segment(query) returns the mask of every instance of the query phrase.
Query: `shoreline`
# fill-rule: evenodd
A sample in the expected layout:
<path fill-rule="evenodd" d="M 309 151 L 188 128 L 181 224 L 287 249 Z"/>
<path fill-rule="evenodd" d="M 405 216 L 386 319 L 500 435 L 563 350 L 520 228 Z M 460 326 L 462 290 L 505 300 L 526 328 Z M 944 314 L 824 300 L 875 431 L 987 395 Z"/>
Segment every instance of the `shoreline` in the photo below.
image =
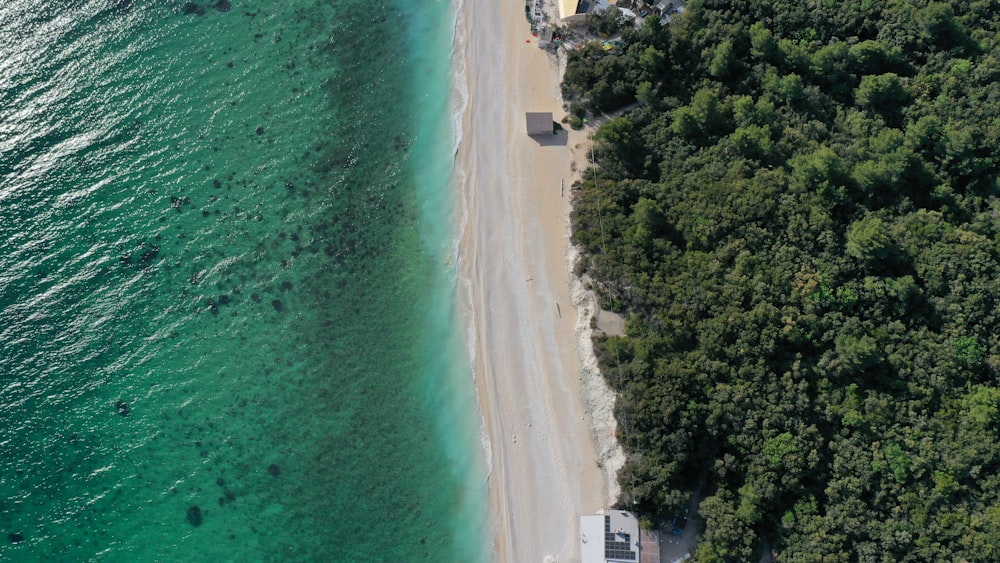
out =
<path fill-rule="evenodd" d="M 571 272 L 577 255 L 569 240 L 570 185 L 580 176 L 574 169 L 574 157 L 589 146 L 588 131 L 562 131 L 551 139 L 528 137 L 524 128 L 525 111 L 551 111 L 558 121 L 564 114 L 559 87 L 561 72 L 558 60 L 539 48 L 525 20 L 521 3 L 457 3 L 453 62 L 456 111 L 460 113 L 454 177 L 457 213 L 459 289 L 482 426 L 492 521 L 493 559 L 497 561 L 574 561 L 579 559 L 578 516 L 593 513 L 617 499 L 616 470 L 623 458 L 615 437 L 614 396 L 598 372 L 592 350 L 590 320 L 597 302 Z"/>

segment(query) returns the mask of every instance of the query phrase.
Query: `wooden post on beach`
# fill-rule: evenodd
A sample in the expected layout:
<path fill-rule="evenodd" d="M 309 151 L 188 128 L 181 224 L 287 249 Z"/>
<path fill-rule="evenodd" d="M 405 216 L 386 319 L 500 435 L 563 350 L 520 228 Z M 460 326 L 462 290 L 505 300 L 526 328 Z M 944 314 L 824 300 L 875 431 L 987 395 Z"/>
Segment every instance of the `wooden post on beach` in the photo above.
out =
<path fill-rule="evenodd" d="M 564 180 L 562 177 L 560 180 L 561 187 L 560 192 L 561 197 L 564 197 Z"/>

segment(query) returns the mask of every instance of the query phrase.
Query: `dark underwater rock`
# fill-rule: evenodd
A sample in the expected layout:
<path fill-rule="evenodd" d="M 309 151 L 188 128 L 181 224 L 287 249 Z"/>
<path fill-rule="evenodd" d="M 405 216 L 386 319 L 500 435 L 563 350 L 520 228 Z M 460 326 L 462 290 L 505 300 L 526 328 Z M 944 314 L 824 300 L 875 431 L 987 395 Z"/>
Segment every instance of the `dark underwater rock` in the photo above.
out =
<path fill-rule="evenodd" d="M 129 416 L 130 412 L 130 406 L 126 402 L 119 400 L 116 404 L 116 408 L 119 415 L 124 416 Z"/>
<path fill-rule="evenodd" d="M 8 541 L 12 544 L 16 544 L 20 543 L 24 541 L 24 537 L 22 533 L 18 532 L 8 533 L 7 537 Z"/>
<path fill-rule="evenodd" d="M 267 469 L 267 472 L 274 477 L 275 477 L 279 476 L 281 472 L 280 467 L 276 464 L 270 464 Z"/>
<path fill-rule="evenodd" d="M 158 256 L 160 249 L 158 245 L 150 245 L 140 256 L 140 262 L 147 263 L 156 259 Z"/>
<path fill-rule="evenodd" d="M 219 0 L 215 3 L 214 7 L 218 12 L 224 13 L 230 11 L 232 7 L 232 3 L 228 0 Z"/>
<path fill-rule="evenodd" d="M 206 14 L 206 8 L 193 2 L 185 2 L 181 8 L 182 14 L 187 15 L 193 15 L 191 14 L 202 16 Z"/>
<path fill-rule="evenodd" d="M 188 521 L 192 526 L 197 527 L 201 525 L 203 519 L 202 512 L 199 506 L 194 505 L 188 508 L 186 515 Z"/>

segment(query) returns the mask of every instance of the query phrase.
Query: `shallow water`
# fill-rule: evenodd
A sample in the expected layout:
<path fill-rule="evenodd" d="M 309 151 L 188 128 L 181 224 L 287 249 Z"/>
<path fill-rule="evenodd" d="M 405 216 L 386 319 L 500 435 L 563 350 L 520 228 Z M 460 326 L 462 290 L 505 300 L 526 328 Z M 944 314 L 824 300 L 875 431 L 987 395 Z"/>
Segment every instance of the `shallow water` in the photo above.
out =
<path fill-rule="evenodd" d="M 108 0 L 51 2 L 17 0 L 0 6 L 0 279 L 0 529 L 0 560 L 81 561 L 197 560 L 430 561 L 484 560 L 486 495 L 469 364 L 456 327 L 450 192 L 453 146 L 448 68 L 453 12 L 446 2 L 401 8 L 402 2 L 236 2 L 226 4 Z"/>

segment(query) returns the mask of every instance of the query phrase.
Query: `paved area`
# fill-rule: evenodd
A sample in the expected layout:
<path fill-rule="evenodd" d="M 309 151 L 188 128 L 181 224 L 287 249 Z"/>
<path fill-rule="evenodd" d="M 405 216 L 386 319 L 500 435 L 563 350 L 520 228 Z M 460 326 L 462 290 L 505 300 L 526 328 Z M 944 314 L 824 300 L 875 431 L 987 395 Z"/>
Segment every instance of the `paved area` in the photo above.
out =
<path fill-rule="evenodd" d="M 652 531 L 642 530 L 640 533 L 640 563 L 660 563 L 660 535 L 658 531 Z"/>

